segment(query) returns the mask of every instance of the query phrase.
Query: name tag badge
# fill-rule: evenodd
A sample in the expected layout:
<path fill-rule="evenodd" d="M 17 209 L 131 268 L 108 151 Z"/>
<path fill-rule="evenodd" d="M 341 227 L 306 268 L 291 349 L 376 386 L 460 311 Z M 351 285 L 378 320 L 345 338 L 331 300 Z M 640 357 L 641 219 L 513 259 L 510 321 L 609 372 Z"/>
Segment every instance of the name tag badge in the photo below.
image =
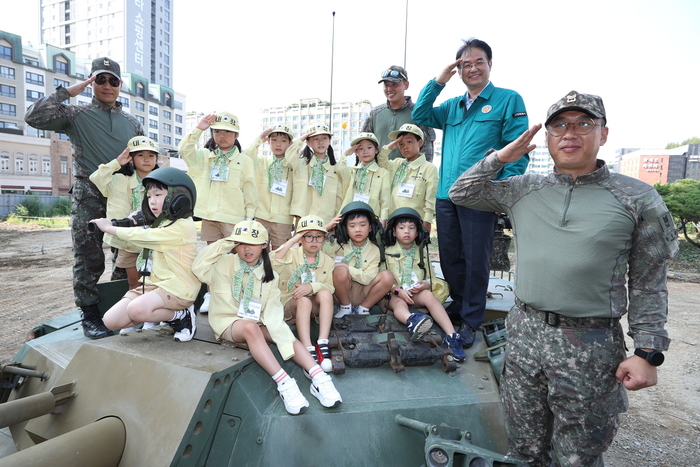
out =
<path fill-rule="evenodd" d="M 415 271 L 412 271 L 411 276 L 411 283 L 402 285 L 402 289 L 407 290 L 411 290 L 411 289 L 420 285 L 420 282 Z"/>
<path fill-rule="evenodd" d="M 311 283 L 316 282 L 316 278 L 315 271 L 311 271 L 308 273 L 302 273 L 301 278 L 302 284 L 305 283 Z"/>
<path fill-rule="evenodd" d="M 344 258 L 344 256 L 336 256 L 335 259 L 335 263 L 342 263 Z"/>
<path fill-rule="evenodd" d="M 274 194 L 282 196 L 286 196 L 288 185 L 288 181 L 286 180 L 282 180 L 278 181 L 273 179 L 272 184 L 272 185 L 269 191 Z"/>
<path fill-rule="evenodd" d="M 252 297 L 247 308 L 247 309 L 243 307 L 243 303 L 240 304 L 238 313 L 238 317 L 248 319 L 255 321 L 259 321 L 260 319 L 262 308 L 262 302 L 258 299 L 253 299 Z"/>
<path fill-rule="evenodd" d="M 211 168 L 210 175 L 210 181 L 216 181 L 227 182 L 229 174 L 229 167 L 223 167 L 215 166 Z"/>
<path fill-rule="evenodd" d="M 369 204 L 370 196 L 366 194 L 355 192 L 353 199 L 354 202 L 357 201 L 363 202 L 367 204 Z"/>
<path fill-rule="evenodd" d="M 415 184 L 413 183 L 402 183 L 399 185 L 398 196 L 411 198 L 413 197 L 413 193 L 415 189 Z"/>

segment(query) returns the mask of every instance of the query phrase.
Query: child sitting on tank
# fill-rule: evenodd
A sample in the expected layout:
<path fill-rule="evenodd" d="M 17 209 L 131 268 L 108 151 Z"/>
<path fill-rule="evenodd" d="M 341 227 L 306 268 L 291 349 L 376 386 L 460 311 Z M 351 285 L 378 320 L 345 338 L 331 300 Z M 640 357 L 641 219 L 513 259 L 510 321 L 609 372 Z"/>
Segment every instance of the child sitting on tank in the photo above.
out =
<path fill-rule="evenodd" d="M 232 235 L 207 246 L 200 251 L 192 267 L 194 274 L 203 282 L 210 286 L 211 300 L 208 319 L 217 339 L 228 341 L 239 347 L 249 349 L 253 358 L 271 377 L 277 385 L 277 389 L 288 413 L 295 415 L 305 412 L 309 406 L 307 399 L 300 391 L 295 380 L 284 371 L 267 343 L 275 343 L 283 359 L 287 360 L 291 358 L 304 369 L 311 381 L 310 392 L 326 408 L 338 407 L 343 402 L 329 375 L 323 371 L 303 344 L 294 335 L 284 320 L 284 311 L 280 299 L 279 278 L 273 270 L 268 251 L 268 232 L 258 221 L 242 221 L 236 224 Z"/>
<path fill-rule="evenodd" d="M 386 269 L 392 273 L 394 279 L 392 292 L 388 307 L 398 321 L 407 325 L 409 335 L 412 341 L 419 341 L 431 328 L 434 320 L 446 334 L 442 344 L 452 349 L 455 360 L 460 362 L 465 361 L 464 340 L 455 330 L 447 313 L 442 304 L 449 294 L 449 289 L 446 282 L 436 277 L 428 253 L 429 232 L 425 229 L 423 221 L 417 211 L 408 207 L 396 209 L 389 217 L 384 234 Z M 430 315 L 418 312 L 410 312 L 409 307 L 427 310 Z"/>
<path fill-rule="evenodd" d="M 136 265 L 141 275 L 141 284 L 127 292 L 123 298 L 106 312 L 103 318 L 105 326 L 111 330 L 133 327 L 141 323 L 166 321 L 174 329 L 174 341 L 184 342 L 191 340 L 196 330 L 193 304 L 201 285 L 190 269 L 196 255 L 196 229 L 192 216 L 196 198 L 196 190 L 194 184 L 187 174 L 175 168 L 165 167 L 153 171 L 142 180 L 146 194 L 141 209 L 142 213 L 151 223 L 149 227 L 115 227 L 109 219 L 97 219 L 90 221 L 104 232 L 143 248 Z"/>

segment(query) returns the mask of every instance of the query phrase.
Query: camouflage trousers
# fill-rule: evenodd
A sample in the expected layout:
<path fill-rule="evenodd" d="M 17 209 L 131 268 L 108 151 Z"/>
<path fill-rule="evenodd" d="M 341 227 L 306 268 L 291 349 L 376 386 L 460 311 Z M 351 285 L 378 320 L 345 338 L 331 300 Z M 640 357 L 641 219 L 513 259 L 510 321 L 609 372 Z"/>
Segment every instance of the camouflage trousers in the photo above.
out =
<path fill-rule="evenodd" d="M 78 308 L 99 303 L 99 295 L 97 289 L 97 283 L 104 270 L 105 258 L 103 248 L 103 233 L 97 229 L 93 232 L 88 231 L 87 226 L 90 220 L 106 217 L 106 199 L 92 182 L 84 178 L 76 178 L 72 191 L 71 230 L 74 257 L 73 276 L 73 287 L 75 302 Z M 116 268 L 112 274 L 112 279 L 126 278 L 125 271 L 121 268 Z M 113 248 L 113 256 L 117 250 Z"/>
<path fill-rule="evenodd" d="M 603 466 L 602 453 L 606 451 L 618 430 L 619 414 L 627 409 L 627 397 L 625 387 L 616 381 L 615 374 L 618 365 L 625 357 L 623 333 L 618 320 L 606 327 L 577 327 L 551 326 L 545 323 L 539 313 L 521 304 L 516 304 L 510 312 L 506 321 L 508 340 L 501 380 L 501 395 L 505 408 L 509 455 L 528 462 L 531 467 L 592 467 Z M 588 326 L 587 321 L 601 321 L 582 319 L 580 324 Z"/>

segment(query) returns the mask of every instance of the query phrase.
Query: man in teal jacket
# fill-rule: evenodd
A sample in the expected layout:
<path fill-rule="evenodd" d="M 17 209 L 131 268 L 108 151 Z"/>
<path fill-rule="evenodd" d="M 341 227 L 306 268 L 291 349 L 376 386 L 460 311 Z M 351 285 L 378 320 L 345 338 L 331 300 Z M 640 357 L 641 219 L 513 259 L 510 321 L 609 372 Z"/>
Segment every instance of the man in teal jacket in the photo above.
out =
<path fill-rule="evenodd" d="M 452 315 L 459 314 L 463 323 L 459 331 L 470 347 L 474 340 L 474 332 L 482 323 L 485 309 L 489 275 L 489 263 L 497 217 L 494 212 L 483 212 L 454 204 L 447 192 L 460 175 L 484 157 L 488 150 L 502 148 L 515 139 L 528 128 L 528 120 L 523 99 L 515 91 L 495 87 L 489 80 L 492 63 L 492 52 L 489 45 L 479 39 L 470 39 L 461 46 L 456 55 L 456 61 L 450 64 L 424 87 L 413 110 L 412 117 L 417 124 L 438 128 L 443 131 L 442 159 L 440 165 L 440 178 L 437 193 L 436 212 L 441 268 L 450 287 L 453 303 L 448 309 Z M 467 89 L 466 94 L 449 99 L 438 106 L 433 107 L 434 102 L 452 76 L 458 71 Z M 524 173 L 530 158 L 526 154 L 517 161 L 506 165 L 498 174 L 499 179 Z"/>

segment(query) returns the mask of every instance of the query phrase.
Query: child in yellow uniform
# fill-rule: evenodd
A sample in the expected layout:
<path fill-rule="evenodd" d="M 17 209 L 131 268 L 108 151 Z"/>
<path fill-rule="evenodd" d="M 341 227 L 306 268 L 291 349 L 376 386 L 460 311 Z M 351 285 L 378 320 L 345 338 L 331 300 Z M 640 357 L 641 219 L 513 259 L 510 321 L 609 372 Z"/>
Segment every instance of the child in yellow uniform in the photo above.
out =
<path fill-rule="evenodd" d="M 237 222 L 255 217 L 257 201 L 257 191 L 255 183 L 254 165 L 251 159 L 241 154 L 241 147 L 238 141 L 239 127 L 238 119 L 234 115 L 227 112 L 220 112 L 203 117 L 194 130 L 179 143 L 178 150 L 188 167 L 188 173 L 195 183 L 199 198 L 194 215 L 202 219 L 201 238 L 209 244 L 219 239 L 229 236 Z M 197 149 L 196 144 L 202 133 L 211 127 L 212 136 L 202 149 Z"/>
<path fill-rule="evenodd" d="M 361 201 L 370 205 L 377 214 L 383 227 L 390 212 L 391 196 L 391 179 L 387 170 L 379 167 L 376 161 L 379 153 L 379 141 L 373 133 L 361 133 L 351 142 L 351 146 L 345 153 L 346 157 L 355 152 L 356 158 L 356 166 L 351 168 L 351 180 L 344 199 L 344 206 L 354 201 Z"/>
<path fill-rule="evenodd" d="M 127 147 L 117 158 L 106 164 L 101 164 L 96 171 L 91 174 L 89 178 L 107 199 L 106 219 L 124 219 L 132 213 L 141 209 L 143 188 L 142 183 L 143 178 L 157 168 L 158 146 L 153 140 L 144 136 L 137 136 L 129 140 Z M 136 260 L 142 249 L 108 234 L 103 237 L 105 242 L 112 247 L 118 249 L 117 258 L 114 265 L 125 269 L 130 289 L 138 286 L 140 276 L 136 268 Z"/>
<path fill-rule="evenodd" d="M 464 362 L 465 354 L 463 348 L 464 340 L 455 330 L 446 311 L 441 304 L 449 294 L 449 289 L 445 281 L 435 276 L 428 252 L 429 235 L 417 211 L 411 208 L 400 208 L 392 213 L 384 233 L 386 268 L 392 273 L 394 287 L 388 307 L 399 322 L 407 324 L 409 334 L 413 341 L 419 341 L 432 326 L 433 322 L 429 316 L 421 313 L 410 313 L 409 306 L 426 309 L 446 334 L 443 343 L 453 350 L 455 360 Z"/>
<path fill-rule="evenodd" d="M 280 284 L 286 320 L 295 319 L 299 338 L 326 373 L 332 369 L 328 339 L 333 317 L 333 277 L 334 261 L 322 251 L 326 233 L 325 223 L 320 217 L 311 215 L 301 218 L 298 224 L 295 236 L 288 241 L 274 253 L 273 267 L 280 277 Z M 319 325 L 318 339 L 315 346 L 311 344 L 310 323 L 312 313 L 317 317 Z"/>
<path fill-rule="evenodd" d="M 335 260 L 333 279 L 335 290 L 335 297 L 340 306 L 334 317 L 339 318 L 347 314 L 369 314 L 369 309 L 380 301 L 389 291 L 393 282 L 393 276 L 387 271 L 379 271 L 380 251 L 374 242 L 381 225 L 370 205 L 356 200 L 344 207 L 340 215 L 327 225 L 327 229 L 335 228 L 335 241 L 327 243 L 324 251 Z"/>
<path fill-rule="evenodd" d="M 415 209 L 423 220 L 424 226 L 429 232 L 435 215 L 435 209 L 437 186 L 439 177 L 437 167 L 427 160 L 420 150 L 423 144 L 423 131 L 415 124 L 403 124 L 398 131 L 391 132 L 389 136 L 394 141 L 383 148 L 378 158 L 378 165 L 387 169 L 391 175 L 391 212 L 402 207 L 409 207 Z M 388 156 L 397 146 L 404 157 L 389 161 Z"/>
<path fill-rule="evenodd" d="M 341 209 L 346 190 L 349 183 L 349 170 L 345 161 L 336 159 L 330 142 L 333 135 L 327 125 L 318 125 L 309 129 L 308 133 L 301 138 L 308 144 L 302 152 L 301 157 L 304 164 L 294 174 L 294 195 L 291 208 L 292 215 L 303 217 L 311 214 L 319 216 L 327 223 L 334 218 Z"/>
<path fill-rule="evenodd" d="M 291 214 L 291 204 L 293 197 L 293 176 L 296 170 L 302 166 L 303 162 L 299 157 L 299 152 L 304 141 L 300 139 L 293 143 L 293 133 L 287 125 L 279 124 L 263 132 L 244 153 L 254 161 L 255 169 L 255 181 L 257 188 L 258 202 L 255 214 L 255 218 L 268 230 L 273 251 L 292 237 L 294 218 Z M 264 142 L 268 142 L 273 155 L 264 157 L 258 156 L 258 148 Z"/>
<path fill-rule="evenodd" d="M 285 322 L 277 276 L 273 271 L 268 252 L 268 233 L 261 223 L 254 221 L 241 221 L 236 227 L 232 236 L 218 241 L 201 250 L 192 267 L 194 273 L 201 281 L 210 285 L 212 294 L 210 311 L 208 316 L 211 327 L 218 339 L 225 340 L 249 349 L 253 358 L 273 379 L 288 412 L 293 415 L 303 413 L 309 405 L 296 383 L 282 368 L 269 347 L 267 342 L 274 342 L 285 360 L 291 358 L 308 372 L 312 381 L 310 391 L 325 407 L 336 407 L 341 404 L 342 398 L 335 388 L 329 375 L 324 372 L 303 345 L 295 337 Z"/>
<path fill-rule="evenodd" d="M 168 166 L 154 171 L 142 179 L 147 196 L 142 205 L 142 213 L 153 221 L 150 228 L 132 227 L 114 227 L 109 219 L 97 219 L 92 221 L 100 230 L 143 248 L 140 258 L 145 266 L 138 268 L 149 272 L 141 278 L 143 284 L 131 290 L 116 304 L 105 313 L 103 320 L 106 327 L 113 330 L 131 327 L 144 322 L 169 322 L 175 331 L 174 340 L 183 342 L 191 340 L 196 330 L 193 303 L 200 288 L 200 284 L 190 269 L 196 254 L 196 227 L 191 217 L 196 199 L 196 190 L 193 182 L 184 172 Z"/>

